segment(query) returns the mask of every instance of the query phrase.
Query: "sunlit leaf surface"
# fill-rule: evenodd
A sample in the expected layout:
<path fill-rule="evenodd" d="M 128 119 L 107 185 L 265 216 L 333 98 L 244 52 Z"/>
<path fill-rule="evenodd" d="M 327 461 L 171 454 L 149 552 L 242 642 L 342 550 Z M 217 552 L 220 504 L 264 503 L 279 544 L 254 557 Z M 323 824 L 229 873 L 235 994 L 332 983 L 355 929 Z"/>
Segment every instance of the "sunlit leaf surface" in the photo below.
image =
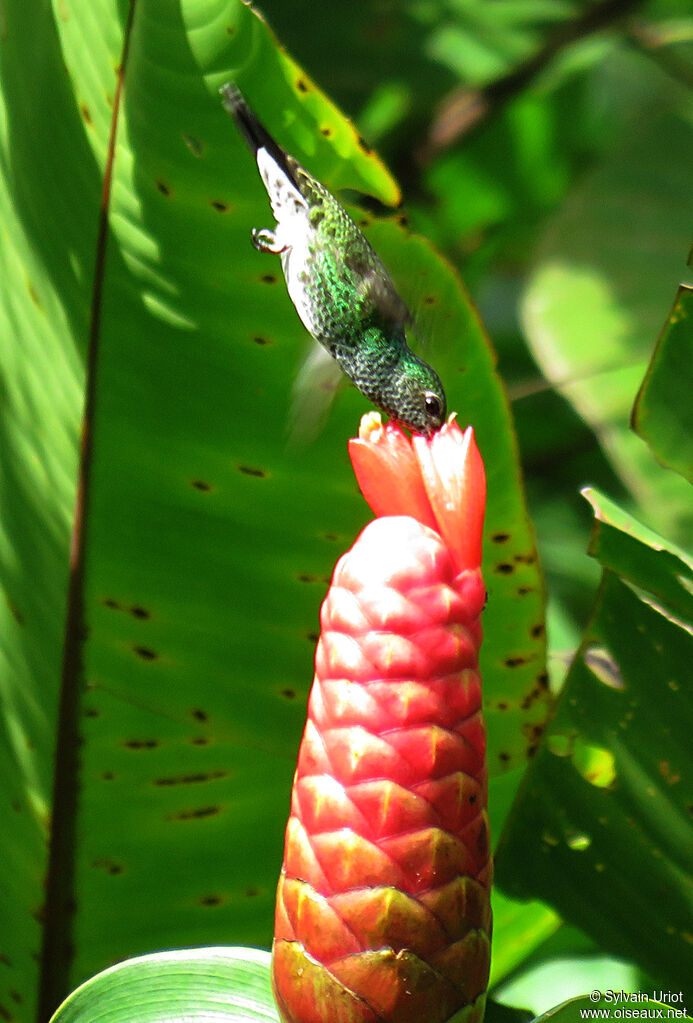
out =
<path fill-rule="evenodd" d="M 516 897 L 542 898 L 613 954 L 634 959 L 663 985 L 684 989 L 693 968 L 693 939 L 690 928 L 693 894 L 690 871 L 693 854 L 693 755 L 689 738 L 693 724 L 693 705 L 688 681 L 693 650 L 693 610 L 690 599 L 691 559 L 682 556 L 594 491 L 589 496 L 599 518 L 592 546 L 605 571 L 594 614 L 572 666 L 544 745 L 530 771 L 503 838 L 497 861 L 497 877 L 504 890 Z"/>
<path fill-rule="evenodd" d="M 264 21 L 242 2 L 189 0 L 173 8 L 156 0 L 138 0 L 124 54 L 128 10 L 109 1 L 63 0 L 31 10 L 14 0 L 4 7 L 2 197 L 12 242 L 3 247 L 4 376 L 2 568 L 8 598 L 3 625 L 3 790 L 18 824 L 0 836 L 11 882 L 0 885 L 0 918 L 12 924 L 0 938 L 0 1006 L 17 1020 L 34 1018 L 43 928 L 49 937 L 43 968 L 45 1002 L 118 958 L 163 947 L 239 942 L 268 946 L 292 772 L 311 676 L 319 608 L 334 562 L 369 517 L 347 464 L 346 443 L 368 405 L 354 390 L 341 394 L 325 431 L 312 447 L 290 451 L 285 441 L 292 382 L 306 339 L 284 288 L 278 261 L 253 251 L 248 232 L 271 221 L 267 201 L 255 167 L 216 95 L 219 84 L 234 76 L 278 138 L 333 189 L 352 187 L 396 204 L 399 188 L 349 124 L 279 47 Z M 496 835 L 546 714 L 542 586 L 523 502 L 508 412 L 479 323 L 452 270 L 423 242 L 394 221 L 364 224 L 432 341 L 427 355 L 440 371 L 463 424 L 474 421 L 489 470 L 490 492 L 485 566 L 489 593 L 484 651 L 491 769 L 504 793 L 496 811 Z M 67 671 L 68 717 L 59 764 L 61 854 L 47 888 L 57 898 L 42 910 L 71 522 L 101 187 L 121 62 L 124 70 L 101 292 L 85 543 L 83 674 Z M 28 53 L 8 49 L 11 39 L 32 37 Z M 68 772 L 71 754 L 78 759 L 78 778 Z"/>
<path fill-rule="evenodd" d="M 180 949 L 129 960 L 100 973 L 76 990 L 53 1016 L 51 1023 L 92 1023 L 97 1017 L 100 1023 L 179 1023 L 183 1020 L 204 1023 L 280 1023 L 271 990 L 269 971 L 269 953 L 247 948 Z"/>

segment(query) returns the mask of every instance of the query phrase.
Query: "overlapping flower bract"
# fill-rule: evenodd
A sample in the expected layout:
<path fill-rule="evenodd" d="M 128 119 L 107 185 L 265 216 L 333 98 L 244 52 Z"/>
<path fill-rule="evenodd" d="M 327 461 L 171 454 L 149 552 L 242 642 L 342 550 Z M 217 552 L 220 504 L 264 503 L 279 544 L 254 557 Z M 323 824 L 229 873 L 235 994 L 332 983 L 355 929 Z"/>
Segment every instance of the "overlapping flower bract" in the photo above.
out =
<path fill-rule="evenodd" d="M 486 597 L 479 565 L 485 494 L 484 471 L 471 429 L 463 433 L 452 419 L 431 439 L 408 436 L 374 416 L 364 417 L 359 439 L 349 443 L 359 487 L 377 515 L 338 563 L 322 611 L 315 675 L 295 778 L 282 873 L 278 887 L 272 981 L 284 1023 L 444 1023 L 459 1012 L 475 1022 L 482 1018 L 489 966 L 491 865 L 486 807 L 487 786 L 478 653 L 481 640 L 480 614 Z"/>

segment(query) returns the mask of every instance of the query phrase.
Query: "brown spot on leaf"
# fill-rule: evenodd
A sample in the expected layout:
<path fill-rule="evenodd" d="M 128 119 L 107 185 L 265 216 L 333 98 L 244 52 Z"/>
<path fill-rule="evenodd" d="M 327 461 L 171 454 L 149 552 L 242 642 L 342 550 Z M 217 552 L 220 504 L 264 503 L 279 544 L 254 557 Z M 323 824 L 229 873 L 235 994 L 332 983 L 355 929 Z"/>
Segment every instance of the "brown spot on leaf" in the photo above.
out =
<path fill-rule="evenodd" d="M 306 93 L 309 91 L 309 87 L 303 78 L 298 78 L 296 81 L 296 86 L 299 92 Z"/>
<path fill-rule="evenodd" d="M 184 132 L 182 135 L 183 141 L 196 158 L 201 158 L 204 154 L 204 147 L 201 141 L 189 134 Z"/>
<path fill-rule="evenodd" d="M 423 300 L 425 305 L 430 306 L 434 305 L 437 301 L 437 297 L 433 295 L 426 295 Z"/>
<path fill-rule="evenodd" d="M 270 339 L 257 335 L 252 338 L 254 343 L 260 346 L 264 346 L 272 344 L 272 342 Z"/>
<path fill-rule="evenodd" d="M 251 886 L 244 889 L 244 895 L 249 898 L 255 898 L 260 894 L 260 890 L 255 887 Z"/>
<path fill-rule="evenodd" d="M 270 274 L 265 274 L 260 277 L 260 282 L 268 284 L 277 284 L 277 279 L 276 275 Z"/>
<path fill-rule="evenodd" d="M 86 104 L 82 103 L 80 106 L 80 112 L 85 122 L 90 125 L 92 124 L 92 118 L 89 109 Z"/>
<path fill-rule="evenodd" d="M 221 897 L 217 895 L 208 895 L 200 898 L 199 903 L 201 905 L 209 907 L 219 906 L 223 901 Z"/>
<path fill-rule="evenodd" d="M 537 686 L 542 690 L 548 689 L 549 683 L 549 677 L 547 672 L 542 672 L 536 677 Z"/>
<path fill-rule="evenodd" d="M 84 716 L 90 718 L 96 718 L 100 716 L 99 710 L 93 707 L 87 707 L 84 712 Z"/>
<path fill-rule="evenodd" d="M 25 620 L 24 617 L 11 600 L 6 595 L 6 602 L 11 614 L 19 626 L 20 625 L 24 625 Z"/>
<path fill-rule="evenodd" d="M 529 739 L 531 745 L 536 746 L 541 738 L 543 734 L 545 726 L 544 722 L 537 722 L 533 723 L 529 722 L 522 725 L 522 730 Z"/>
<path fill-rule="evenodd" d="M 144 660 L 151 661 L 157 659 L 158 655 L 156 652 L 146 647 L 135 645 L 133 649 L 137 656 Z"/>
<path fill-rule="evenodd" d="M 145 620 L 150 618 L 150 612 L 146 609 L 140 606 L 134 606 L 130 608 L 130 612 L 134 617 L 138 619 Z"/>
<path fill-rule="evenodd" d="M 37 308 L 42 309 L 42 305 L 37 293 L 34 287 L 32 282 L 27 277 L 27 289 L 29 294 L 32 301 L 37 307 Z"/>
<path fill-rule="evenodd" d="M 106 771 L 101 774 L 101 779 L 109 781 L 114 780 L 115 776 L 112 771 Z"/>
<path fill-rule="evenodd" d="M 166 820 L 183 820 L 200 819 L 216 815 L 220 813 L 220 806 L 206 806 L 197 808 L 181 810 L 174 814 L 167 816 Z"/>
<path fill-rule="evenodd" d="M 528 594 L 534 591 L 534 588 L 530 586 L 522 586 L 517 588 L 517 595 L 523 596 Z"/>
<path fill-rule="evenodd" d="M 164 182 L 160 180 L 156 180 L 156 186 L 159 191 L 162 195 L 166 197 L 170 196 L 171 191 L 168 185 Z"/>
<path fill-rule="evenodd" d="M 190 482 L 192 486 L 202 492 L 208 492 L 212 490 L 212 485 L 202 480 L 194 480 Z"/>
<path fill-rule="evenodd" d="M 285 688 L 280 691 L 280 695 L 287 699 L 292 700 L 296 698 L 296 691 L 290 688 Z"/>
<path fill-rule="evenodd" d="M 92 862 L 92 867 L 105 870 L 109 874 L 114 876 L 123 873 L 124 868 L 121 864 L 108 857 L 104 857 Z"/>
<path fill-rule="evenodd" d="M 257 478 L 267 478 L 269 474 L 264 470 L 257 467 L 239 464 L 236 468 L 243 474 Z"/>
<path fill-rule="evenodd" d="M 526 658 L 522 656 L 517 656 L 515 657 L 510 657 L 505 659 L 504 663 L 506 667 L 511 668 L 517 667 L 522 665 L 526 663 Z"/>
<path fill-rule="evenodd" d="M 513 565 L 509 563 L 499 563 L 494 567 L 494 571 L 499 574 L 507 575 L 513 573 L 514 569 Z"/>
<path fill-rule="evenodd" d="M 199 708 L 195 708 L 191 710 L 191 714 L 193 718 L 199 721 L 203 721 L 203 722 L 208 720 L 208 715 L 203 709 Z"/>
<path fill-rule="evenodd" d="M 499 760 L 504 763 L 510 762 L 511 757 L 509 753 L 505 751 L 501 751 L 499 754 Z"/>
<path fill-rule="evenodd" d="M 542 636 L 545 632 L 545 628 L 543 623 L 538 623 L 530 628 L 530 635 L 534 638 L 538 638 Z"/>
<path fill-rule="evenodd" d="M 199 784 L 220 779 L 227 776 L 228 772 L 224 770 L 217 770 L 208 772 L 201 772 L 193 774 L 161 777 L 154 780 L 153 784 L 162 787 L 168 787 L 180 785 Z"/>
<path fill-rule="evenodd" d="M 536 560 L 536 554 L 532 552 L 528 554 L 518 554 L 514 556 L 515 562 L 525 564 L 533 564 Z"/>
<path fill-rule="evenodd" d="M 493 534 L 491 538 L 493 543 L 499 544 L 503 544 L 507 542 L 510 538 L 510 534 L 505 532 L 498 532 Z"/>
<path fill-rule="evenodd" d="M 366 155 L 370 155 L 373 151 L 372 148 L 360 134 L 357 138 L 358 145 Z"/>
<path fill-rule="evenodd" d="M 305 635 L 309 642 L 313 643 L 317 643 L 319 639 L 319 634 L 315 632 L 309 632 Z"/>
<path fill-rule="evenodd" d="M 321 134 L 327 138 L 331 137 L 333 133 L 332 128 L 328 126 L 325 126 L 320 129 L 321 130 Z"/>
<path fill-rule="evenodd" d="M 200 746 L 205 746 L 209 744 L 209 738 L 202 736 L 192 737 L 191 743 L 195 745 Z"/>
<path fill-rule="evenodd" d="M 499 711 L 504 711 L 508 709 L 508 704 L 509 703 L 501 701 L 503 702 L 499 702 L 496 706 Z"/>
<path fill-rule="evenodd" d="M 230 208 L 228 204 L 220 200 L 212 200 L 210 203 L 211 207 L 217 212 L 222 213 L 228 212 Z"/>
<path fill-rule="evenodd" d="M 133 739 L 125 742 L 124 744 L 127 748 L 135 750 L 148 750 L 156 748 L 159 746 L 158 740 L 152 739 Z"/>
<path fill-rule="evenodd" d="M 115 599 L 111 598 L 105 598 L 102 603 L 105 606 L 111 609 L 120 609 L 120 605 Z"/>

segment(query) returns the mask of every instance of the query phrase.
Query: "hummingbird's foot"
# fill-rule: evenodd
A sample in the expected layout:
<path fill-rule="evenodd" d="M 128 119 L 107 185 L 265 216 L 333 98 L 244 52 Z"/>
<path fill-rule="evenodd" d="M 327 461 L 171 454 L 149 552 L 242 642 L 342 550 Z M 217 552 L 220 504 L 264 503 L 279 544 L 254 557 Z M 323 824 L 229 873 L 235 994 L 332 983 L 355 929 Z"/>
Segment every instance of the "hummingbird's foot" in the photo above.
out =
<path fill-rule="evenodd" d="M 260 252 L 276 254 L 282 253 L 286 246 L 277 241 L 276 234 L 269 229 L 253 229 L 251 233 L 252 244 Z"/>

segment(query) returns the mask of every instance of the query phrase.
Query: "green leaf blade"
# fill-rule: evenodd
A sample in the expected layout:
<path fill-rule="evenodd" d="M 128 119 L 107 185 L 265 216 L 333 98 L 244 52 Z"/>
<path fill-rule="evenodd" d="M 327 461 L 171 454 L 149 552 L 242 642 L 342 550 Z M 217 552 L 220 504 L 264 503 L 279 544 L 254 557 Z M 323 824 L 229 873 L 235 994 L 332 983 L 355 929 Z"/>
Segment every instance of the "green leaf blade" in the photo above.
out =
<path fill-rule="evenodd" d="M 672 468 L 693 483 L 693 414 L 691 398 L 693 391 L 693 287 L 681 285 L 671 312 L 660 336 L 635 403 L 632 414 L 632 427 L 646 441 L 662 465 Z"/>
<path fill-rule="evenodd" d="M 47 923 L 65 953 L 75 949 L 70 975 L 50 953 L 44 964 L 62 990 L 117 959 L 157 948 L 233 941 L 269 945 L 289 792 L 311 676 L 319 609 L 334 563 L 369 517 L 349 470 L 345 443 L 369 405 L 354 390 L 341 395 L 324 433 L 307 452 L 288 451 L 284 442 L 291 386 L 306 337 L 286 294 L 278 263 L 253 251 L 249 230 L 272 219 L 255 166 L 216 95 L 219 83 L 234 75 L 282 142 L 332 189 L 353 186 L 394 204 L 399 188 L 374 154 L 366 152 L 353 128 L 279 47 L 264 21 L 240 1 L 187 2 L 172 12 L 152 0 L 138 2 L 132 26 L 115 148 L 100 326 L 83 597 L 87 629 L 71 752 L 80 762 L 65 858 L 76 883 L 58 871 L 51 881 L 63 909 L 41 918 L 71 524 L 77 471 L 83 376 L 100 202 L 127 11 L 109 0 L 69 0 L 42 8 L 40 31 L 15 0 L 7 5 L 11 38 L 33 35 L 36 52 L 3 64 L 3 87 L 13 102 L 6 203 L 19 209 L 24 236 L 7 265 L 33 267 L 42 311 L 20 275 L 9 276 L 3 306 L 22 313 L 5 331 L 21 371 L 14 383 L 7 476 L 18 502 L 2 494 L 9 604 L 32 618 L 19 645 L 8 639 L 3 682 L 11 691 L 2 758 L 12 814 L 31 810 L 5 838 L 6 863 L 20 866 L 1 892 L 11 929 L 0 1007 L 21 991 L 25 1023 L 33 1014 L 42 932 Z M 489 591 L 484 658 L 493 786 L 503 793 L 493 812 L 497 834 L 546 713 L 542 584 L 524 504 L 510 418 L 488 343 L 454 272 L 420 239 L 410 239 L 399 224 L 382 221 L 367 226 L 408 299 L 424 294 L 437 363 L 464 422 L 476 422 L 493 483 L 485 561 Z M 24 351 L 27 315 L 39 341 L 36 351 Z M 23 631 L 8 604 L 7 633 Z M 25 395 L 35 431 L 19 415 Z"/>
<path fill-rule="evenodd" d="M 53 1015 L 50 1023 L 123 1023 L 213 1023 L 280 1023 L 272 994 L 269 971 L 270 953 L 244 948 L 200 948 L 163 952 L 125 961 L 96 975 L 73 992 Z"/>
<path fill-rule="evenodd" d="M 689 865 L 693 856 L 693 759 L 688 738 L 693 720 L 693 704 L 685 678 L 693 651 L 690 626 L 678 615 L 666 613 L 645 591 L 659 592 L 678 609 L 690 606 L 689 596 L 677 581 L 690 571 L 690 559 L 680 560 L 674 551 L 598 494 L 591 499 L 600 518 L 592 549 L 606 564 L 601 589 L 587 632 L 573 662 L 553 720 L 502 838 L 497 860 L 497 878 L 504 891 L 517 898 L 542 898 L 614 955 L 633 959 L 672 990 L 685 986 L 693 965 L 693 947 L 688 923 L 693 906 Z"/>

